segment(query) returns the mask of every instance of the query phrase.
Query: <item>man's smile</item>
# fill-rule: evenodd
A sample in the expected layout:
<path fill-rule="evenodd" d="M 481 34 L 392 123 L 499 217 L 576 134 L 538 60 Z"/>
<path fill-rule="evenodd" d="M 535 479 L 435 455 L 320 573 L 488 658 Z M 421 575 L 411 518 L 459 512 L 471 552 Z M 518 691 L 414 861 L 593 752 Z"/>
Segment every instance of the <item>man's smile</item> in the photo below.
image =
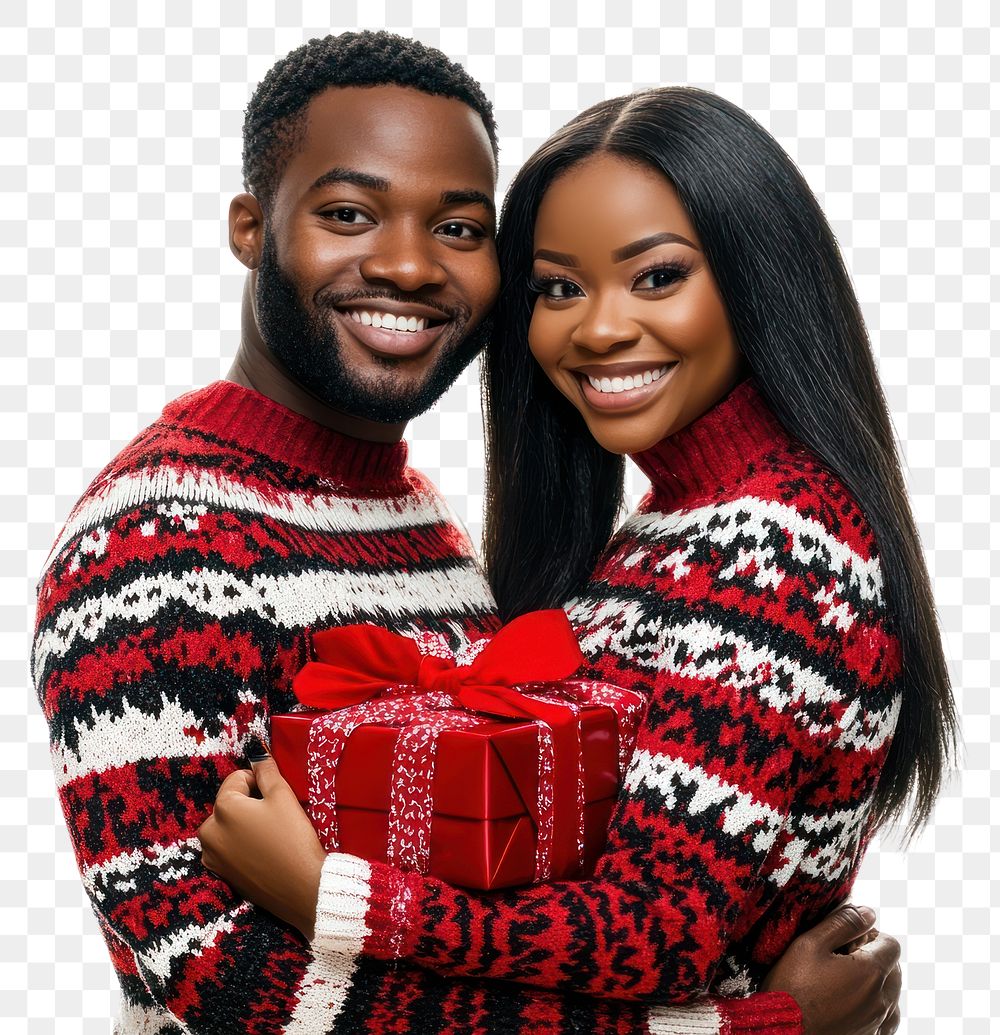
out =
<path fill-rule="evenodd" d="M 410 358 L 422 356 L 437 344 L 453 321 L 424 306 L 366 302 L 362 305 L 355 305 L 333 308 L 340 326 L 364 347 L 381 356 L 396 358 Z"/>

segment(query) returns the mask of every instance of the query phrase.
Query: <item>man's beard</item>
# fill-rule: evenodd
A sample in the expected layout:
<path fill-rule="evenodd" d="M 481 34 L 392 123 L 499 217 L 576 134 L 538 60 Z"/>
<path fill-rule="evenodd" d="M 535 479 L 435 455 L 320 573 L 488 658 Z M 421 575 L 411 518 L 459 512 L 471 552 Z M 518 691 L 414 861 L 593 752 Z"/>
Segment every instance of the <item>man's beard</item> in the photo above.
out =
<path fill-rule="evenodd" d="M 295 380 L 321 402 L 345 414 L 383 423 L 405 422 L 426 411 L 442 396 L 485 345 L 489 337 L 491 321 L 488 317 L 470 332 L 466 332 L 470 316 L 468 308 L 458 309 L 432 305 L 451 321 L 444 340 L 434 346 L 439 351 L 433 366 L 410 385 L 406 383 L 405 363 L 389 357 L 373 357 L 385 370 L 384 376 L 362 380 L 344 359 L 341 342 L 332 320 L 324 318 L 323 309 L 368 298 L 428 304 L 426 300 L 389 291 L 321 293 L 314 305 L 304 304 L 293 282 L 278 265 L 272 234 L 266 231 L 257 277 L 256 300 L 259 325 L 265 344 Z"/>

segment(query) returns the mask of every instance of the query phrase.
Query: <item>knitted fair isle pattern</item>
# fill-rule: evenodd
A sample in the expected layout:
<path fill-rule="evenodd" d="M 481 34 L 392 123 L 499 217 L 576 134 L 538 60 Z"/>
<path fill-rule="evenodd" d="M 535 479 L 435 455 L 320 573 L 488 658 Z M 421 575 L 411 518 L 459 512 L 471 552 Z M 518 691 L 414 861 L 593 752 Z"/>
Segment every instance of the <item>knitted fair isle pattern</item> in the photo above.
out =
<path fill-rule="evenodd" d="M 263 1035 L 267 1033 L 442 1032 L 791 1032 L 799 1031 L 797 1007 L 787 995 L 764 995 L 655 1012 L 648 1024 L 640 1007 L 439 976 L 415 965 L 353 958 L 314 942 L 243 900 L 202 867 L 196 831 L 209 812 L 222 779 L 241 764 L 251 734 L 267 736 L 270 714 L 292 708 L 291 678 L 310 655 L 309 629 L 369 621 L 406 633 L 444 632 L 455 646 L 496 629 L 492 599 L 469 542 L 432 486 L 405 465 L 405 445 L 381 446 L 341 437 L 234 383 L 217 383 L 174 402 L 98 476 L 74 509 L 54 546 L 40 582 L 33 663 L 36 691 L 49 725 L 56 783 L 82 876 L 123 992 L 119 1035 Z"/>
<path fill-rule="evenodd" d="M 336 854 L 326 860 L 317 937 L 340 950 L 411 959 L 444 974 L 510 980 L 555 989 L 582 989 L 593 995 L 676 1002 L 713 987 L 737 994 L 749 990 L 796 935 L 847 895 L 868 838 L 870 804 L 899 713 L 900 651 L 888 621 L 873 537 L 857 507 L 834 477 L 783 432 L 751 384 L 745 383 L 702 419 L 637 459 L 654 481 L 651 495 L 616 535 L 585 593 L 567 608 L 595 676 L 648 694 L 649 703 L 610 829 L 608 846 L 591 880 L 484 894 L 454 889 L 437 880 Z"/>

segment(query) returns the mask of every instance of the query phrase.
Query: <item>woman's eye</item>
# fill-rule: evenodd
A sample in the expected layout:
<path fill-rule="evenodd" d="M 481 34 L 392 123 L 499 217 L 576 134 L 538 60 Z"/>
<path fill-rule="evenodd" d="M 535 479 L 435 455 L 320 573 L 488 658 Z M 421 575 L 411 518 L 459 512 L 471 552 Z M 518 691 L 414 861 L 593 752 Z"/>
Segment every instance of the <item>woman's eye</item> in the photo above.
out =
<path fill-rule="evenodd" d="M 641 275 L 634 283 L 633 288 L 649 290 L 655 290 L 668 287 L 686 278 L 689 274 L 689 269 L 678 266 L 664 266 L 649 271 Z"/>
<path fill-rule="evenodd" d="M 576 297 L 582 294 L 580 288 L 575 284 L 569 281 L 553 281 L 547 286 L 546 293 L 549 297 L 556 299 L 562 299 Z"/>
<path fill-rule="evenodd" d="M 358 225 L 371 224 L 374 222 L 371 218 L 361 211 L 357 209 L 349 207 L 341 207 L 332 210 L 328 210 L 322 213 L 323 218 L 340 223 L 351 225 Z"/>
<path fill-rule="evenodd" d="M 540 295 L 552 300 L 564 300 L 577 297 L 581 297 L 583 293 L 579 286 L 570 281 L 555 278 L 541 279 L 532 277 L 529 282 L 529 287 L 535 294 Z"/>
<path fill-rule="evenodd" d="M 470 224 L 455 221 L 445 223 L 438 227 L 438 232 L 445 236 L 465 240 L 481 240 L 486 236 L 485 231 L 478 227 Z"/>

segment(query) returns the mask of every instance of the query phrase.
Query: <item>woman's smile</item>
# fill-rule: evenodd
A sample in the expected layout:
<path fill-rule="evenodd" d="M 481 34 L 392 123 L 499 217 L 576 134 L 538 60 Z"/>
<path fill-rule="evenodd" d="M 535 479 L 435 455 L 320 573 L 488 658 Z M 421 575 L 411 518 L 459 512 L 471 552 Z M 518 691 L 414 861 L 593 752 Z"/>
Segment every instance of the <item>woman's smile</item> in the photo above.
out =
<path fill-rule="evenodd" d="M 578 381 L 583 399 L 587 405 L 600 410 L 615 411 L 632 410 L 650 403 L 669 381 L 678 364 L 677 360 L 664 363 L 638 361 L 629 363 L 593 364 L 572 371 Z"/>

